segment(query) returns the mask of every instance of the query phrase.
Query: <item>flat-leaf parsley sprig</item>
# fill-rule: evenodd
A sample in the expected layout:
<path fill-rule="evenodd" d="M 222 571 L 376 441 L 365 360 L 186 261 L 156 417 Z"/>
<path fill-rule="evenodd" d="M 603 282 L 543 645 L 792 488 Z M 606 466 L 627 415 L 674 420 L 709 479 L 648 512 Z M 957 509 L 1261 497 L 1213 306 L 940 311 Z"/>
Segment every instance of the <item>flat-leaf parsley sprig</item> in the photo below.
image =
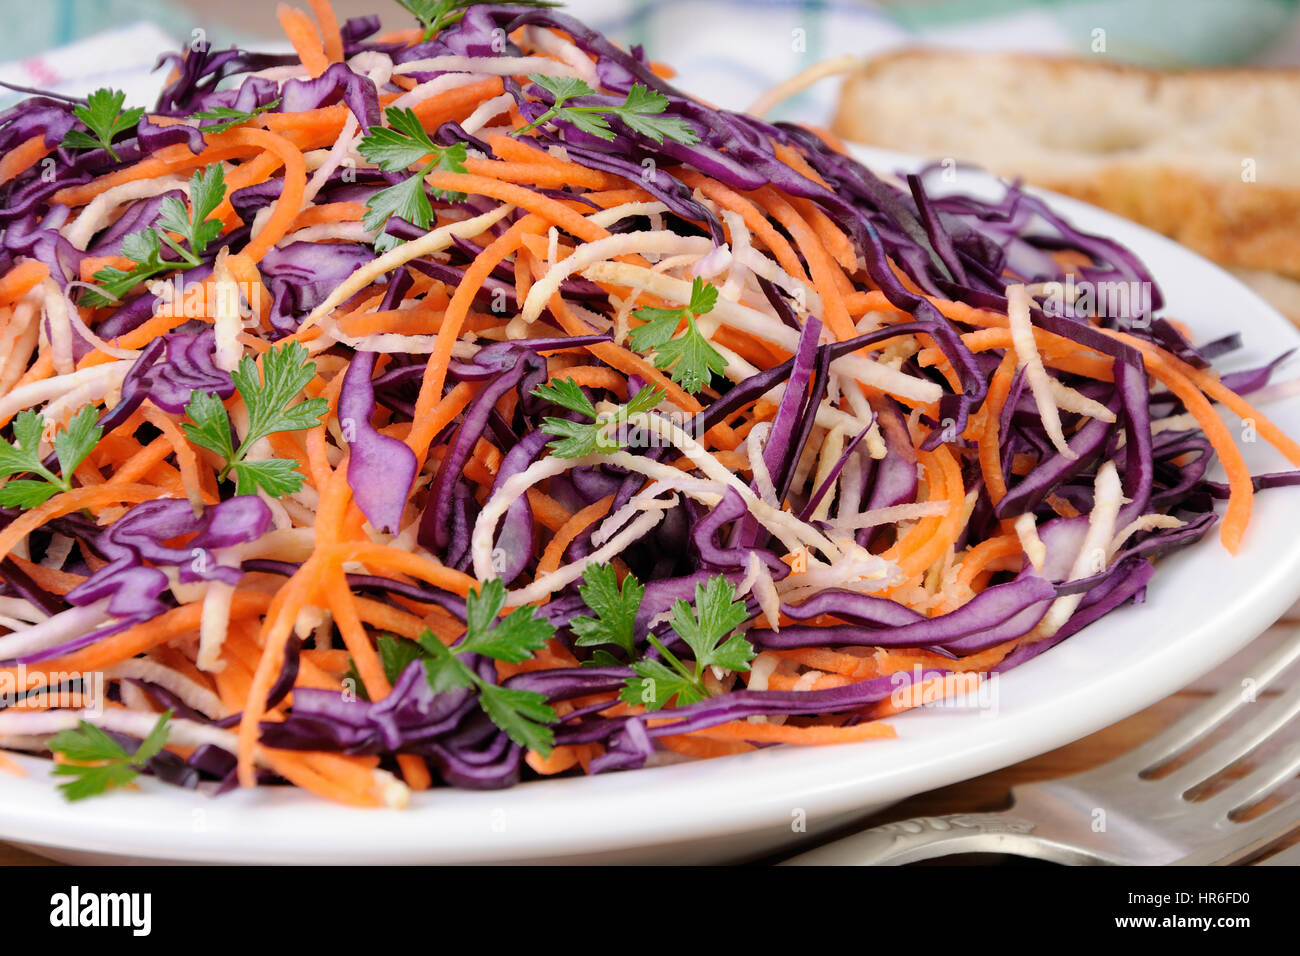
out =
<path fill-rule="evenodd" d="M 55 474 L 44 466 L 38 450 L 44 426 L 43 417 L 30 410 L 24 410 L 15 417 L 13 425 L 14 444 L 0 438 L 0 478 L 12 479 L 0 487 L 0 506 L 24 508 L 36 507 L 57 493 L 71 491 L 71 476 L 102 438 L 103 430 L 97 423 L 99 415 L 93 406 L 87 405 L 78 411 L 63 430 L 56 432 L 53 443 L 61 474 Z M 10 478 L 18 474 L 30 474 L 38 477 L 25 479 Z"/>
<path fill-rule="evenodd" d="M 609 116 L 622 121 L 628 128 L 661 144 L 665 138 L 687 145 L 699 142 L 699 136 L 687 121 L 681 117 L 663 114 L 670 102 L 666 96 L 639 83 L 633 84 L 622 103 L 569 106 L 568 101 L 581 97 L 595 95 L 596 91 L 581 79 L 530 74 L 530 81 L 551 93 L 555 102 L 533 121 L 511 134 L 517 136 L 553 120 L 564 121 L 587 133 L 608 141 L 614 140 L 616 136 L 609 122 Z"/>
<path fill-rule="evenodd" d="M 613 567 L 609 564 L 590 564 L 583 571 L 583 582 L 578 588 L 580 597 L 596 617 L 580 616 L 573 619 L 569 626 L 576 636 L 575 645 L 584 647 L 604 645 L 613 645 L 622 650 L 628 662 L 636 658 L 635 620 L 646 590 L 634 573 L 627 573 L 620 587 Z M 597 650 L 592 662 L 601 666 L 623 664 L 607 651 Z"/>
<path fill-rule="evenodd" d="M 419 170 L 397 184 L 378 191 L 368 199 L 363 224 L 367 230 L 381 230 L 391 216 L 397 216 L 427 230 L 433 221 L 433 211 L 425 185 L 425 176 L 437 169 L 463 173 L 468 150 L 463 142 L 442 146 L 433 142 L 413 109 L 390 108 L 384 113 L 389 127 L 373 127 L 358 145 L 359 154 L 386 172 L 406 172 L 415 164 L 423 164 Z M 434 189 L 433 196 L 450 201 L 463 199 L 463 195 Z M 399 242 L 394 238 L 381 235 L 375 247 L 382 250 Z"/>
<path fill-rule="evenodd" d="M 105 149 L 115 163 L 120 160 L 111 143 L 115 138 L 130 129 L 134 128 L 146 111 L 141 107 L 123 110 L 125 95 L 124 91 L 101 88 L 88 95 L 86 104 L 74 107 L 73 113 L 87 128 L 89 132 L 77 129 L 69 130 L 61 142 L 61 146 L 68 149 Z"/>
<path fill-rule="evenodd" d="M 223 166 L 217 163 L 195 172 L 189 179 L 191 210 L 179 198 L 168 196 L 161 201 L 156 225 L 128 234 L 122 240 L 122 255 L 135 263 L 129 271 L 112 266 L 99 269 L 93 277 L 99 288 L 86 292 L 84 304 L 95 307 L 117 303 L 138 284 L 166 272 L 192 269 L 202 264 L 202 257 L 210 245 L 222 233 L 222 220 L 209 218 L 225 198 L 226 190 Z M 163 259 L 163 245 L 174 252 L 179 259 Z M 180 235 L 182 242 L 173 239 L 170 233 Z"/>
<path fill-rule="evenodd" d="M 690 649 L 694 658 L 693 664 L 686 664 L 675 655 L 653 634 L 648 634 L 648 642 L 660 655 L 660 660 L 641 659 L 632 665 L 636 676 L 627 679 L 620 697 L 625 703 L 645 705 L 648 710 L 659 710 L 675 699 L 676 706 L 684 706 L 710 697 L 703 680 L 706 667 L 747 672 L 756 650 L 736 629 L 749 618 L 745 603 L 737 600 L 734 587 L 724 576 L 717 575 L 695 585 L 695 607 L 680 598 L 674 603 L 670 626 Z"/>
<path fill-rule="evenodd" d="M 638 351 L 653 350 L 654 365 L 661 370 L 671 370 L 671 376 L 685 391 L 695 394 L 710 382 L 713 374 L 721 374 L 726 368 L 726 360 L 700 331 L 695 321 L 698 316 L 712 312 L 719 294 L 716 287 L 697 277 L 693 281 L 688 307 L 674 309 L 643 307 L 634 311 L 632 315 L 646 323 L 629 331 L 629 344 Z M 686 328 L 678 335 L 678 327 L 684 322 Z"/>
<path fill-rule="evenodd" d="M 516 608 L 504 617 L 498 617 L 505 604 L 506 590 L 499 578 L 484 581 L 478 591 L 471 589 L 467 597 L 467 631 L 459 641 L 449 647 L 430 631 L 425 630 L 417 641 L 424 652 L 424 664 L 429 685 L 436 694 L 459 688 L 477 689 L 480 706 L 489 718 L 518 745 L 548 756 L 554 746 L 554 732 L 549 725 L 558 718 L 541 693 L 500 686 L 483 678 L 462 659 L 464 655 L 475 654 L 510 663 L 521 663 L 531 658 L 554 635 L 555 627 L 536 615 L 536 609 L 530 606 Z"/>
<path fill-rule="evenodd" d="M 73 778 L 59 785 L 67 800 L 73 801 L 104 793 L 111 788 L 120 787 L 132 782 L 165 747 L 170 731 L 169 722 L 173 712 L 169 710 L 161 715 L 150 732 L 133 754 L 128 752 L 112 737 L 99 728 L 83 720 L 76 729 L 62 731 L 49 739 L 48 749 L 69 762 L 56 764 L 52 774 Z"/>
<path fill-rule="evenodd" d="M 260 114 L 273 110 L 281 102 L 281 98 L 277 97 L 271 101 L 248 111 L 221 106 L 191 114 L 187 119 L 199 121 L 202 132 L 209 134 L 223 132 L 248 122 Z M 211 125 L 201 125 L 207 122 Z"/>
<path fill-rule="evenodd" d="M 624 448 L 621 438 L 608 434 L 608 426 L 615 423 L 626 422 L 631 416 L 651 411 L 663 401 L 664 393 L 651 386 L 645 386 L 625 404 L 610 413 L 600 413 L 573 379 L 554 379 L 549 384 L 537 387 L 532 394 L 585 416 L 591 421 L 576 421 L 555 417 L 544 417 L 541 430 L 559 437 L 548 445 L 554 455 L 563 458 L 575 458 L 593 454 L 606 454 Z"/>
<path fill-rule="evenodd" d="M 424 30 L 420 42 L 426 42 L 441 30 L 463 18 L 466 9 L 484 2 L 493 2 L 493 0 L 396 0 L 399 4 L 415 16 Z M 559 6 L 562 4 L 545 0 L 511 0 L 511 5 L 547 8 Z"/>
<path fill-rule="evenodd" d="M 184 433 L 190 441 L 223 457 L 225 463 L 218 475 L 219 481 L 234 475 L 237 495 L 253 494 L 260 489 L 275 497 L 298 492 L 304 480 L 297 461 L 285 459 L 246 460 L 246 453 L 259 440 L 277 432 L 304 430 L 317 426 L 329 407 L 325 398 L 308 399 L 293 405 L 288 404 L 314 378 L 316 365 L 306 361 L 307 351 L 296 341 L 270 350 L 263 355 L 261 376 L 253 358 L 245 354 L 231 376 L 248 412 L 248 429 L 236 449 L 230 419 L 220 398 L 212 393 L 195 390 L 185 410 L 191 421 L 182 423 Z"/>

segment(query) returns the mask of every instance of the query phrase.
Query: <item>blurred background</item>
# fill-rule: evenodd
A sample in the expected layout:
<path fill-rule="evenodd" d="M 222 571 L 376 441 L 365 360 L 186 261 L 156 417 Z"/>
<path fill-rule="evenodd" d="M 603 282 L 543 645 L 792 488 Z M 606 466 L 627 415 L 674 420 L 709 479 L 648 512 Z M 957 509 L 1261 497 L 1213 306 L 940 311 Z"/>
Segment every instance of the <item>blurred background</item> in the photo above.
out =
<path fill-rule="evenodd" d="M 1021 50 L 1096 56 L 1097 30 L 1103 30 L 1107 58 L 1161 67 L 1245 64 L 1300 64 L 1299 0 L 574 0 L 565 7 L 620 42 L 643 44 L 654 58 L 670 60 L 679 71 L 681 86 L 724 106 L 743 109 L 761 90 L 824 58 L 845 54 L 869 55 L 895 47 L 920 43 L 984 50 Z M 275 19 L 276 0 L 0 0 L 6 15 L 0 43 L 0 80 L 78 91 L 112 83 L 127 90 L 135 102 L 161 83 L 148 72 L 159 51 L 190 40 L 197 29 L 219 47 L 234 43 L 286 47 Z M 388 28 L 409 25 L 411 17 L 393 0 L 333 0 L 340 18 L 378 12 Z M 830 110 L 835 92 L 824 85 L 782 107 L 786 113 Z M 84 42 L 108 34 L 107 42 Z"/>

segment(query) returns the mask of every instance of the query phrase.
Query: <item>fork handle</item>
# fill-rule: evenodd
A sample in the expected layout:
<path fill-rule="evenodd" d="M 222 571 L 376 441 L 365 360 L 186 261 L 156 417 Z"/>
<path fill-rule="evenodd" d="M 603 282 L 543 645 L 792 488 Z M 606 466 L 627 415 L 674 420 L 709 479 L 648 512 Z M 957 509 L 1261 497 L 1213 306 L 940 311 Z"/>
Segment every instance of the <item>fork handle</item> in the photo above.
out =
<path fill-rule="evenodd" d="M 782 861 L 781 865 L 899 865 L 937 857 L 969 852 L 1024 852 L 1027 836 L 1036 827 L 1033 822 L 1004 811 L 987 813 L 963 813 L 918 817 L 869 828 Z"/>

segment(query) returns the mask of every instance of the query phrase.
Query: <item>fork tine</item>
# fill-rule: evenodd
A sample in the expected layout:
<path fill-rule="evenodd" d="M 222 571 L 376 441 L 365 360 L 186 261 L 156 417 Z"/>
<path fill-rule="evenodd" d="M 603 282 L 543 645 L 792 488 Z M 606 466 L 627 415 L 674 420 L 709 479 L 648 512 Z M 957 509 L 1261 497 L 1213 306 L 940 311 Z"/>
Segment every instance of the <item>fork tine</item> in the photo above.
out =
<path fill-rule="evenodd" d="M 1254 820 L 1238 824 L 1225 821 L 1220 831 L 1224 834 L 1221 838 L 1195 850 L 1185 857 L 1176 861 L 1174 865 L 1229 865 L 1247 860 L 1296 828 L 1300 821 L 1300 793 L 1296 793 Z"/>
<path fill-rule="evenodd" d="M 1225 813 L 1237 808 L 1249 805 L 1264 797 L 1279 785 L 1300 772 L 1300 738 L 1292 741 L 1278 754 L 1244 777 L 1202 803 L 1204 805 L 1220 808 Z"/>
<path fill-rule="evenodd" d="M 1244 725 L 1184 766 L 1177 768 L 1161 781 L 1184 791 L 1205 780 L 1253 750 L 1289 723 L 1300 711 L 1300 682 L 1275 699 L 1269 702 Z"/>
<path fill-rule="evenodd" d="M 1221 690 L 1150 740 L 1110 763 L 1107 769 L 1139 772 L 1153 770 L 1184 752 L 1216 728 L 1245 702 L 1241 687 L 1244 680 L 1253 679 L 1259 691 L 1300 657 L 1300 628 L 1285 638 L 1282 644 L 1249 669 L 1238 671 L 1233 679 Z"/>

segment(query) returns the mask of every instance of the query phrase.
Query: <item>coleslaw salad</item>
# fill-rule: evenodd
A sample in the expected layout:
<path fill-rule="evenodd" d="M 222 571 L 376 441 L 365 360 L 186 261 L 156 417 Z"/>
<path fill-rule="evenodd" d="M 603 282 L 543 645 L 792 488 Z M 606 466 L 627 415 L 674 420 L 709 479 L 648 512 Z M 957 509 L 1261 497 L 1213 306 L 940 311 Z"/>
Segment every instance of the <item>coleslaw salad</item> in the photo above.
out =
<path fill-rule="evenodd" d="M 720 757 L 775 744 L 832 744 L 892 736 L 888 716 L 1030 659 L 1144 593 L 1161 554 L 1197 542 L 1214 524 L 1228 553 L 1245 546 L 1254 492 L 1300 481 L 1295 471 L 1251 477 L 1221 407 L 1299 466 L 1300 448 L 1242 397 L 1266 386 L 1277 364 L 1220 376 L 1210 364 L 1237 344 L 1230 338 L 1194 346 L 1135 255 L 1107 238 L 1083 233 L 1012 184 L 996 202 L 941 191 L 942 167 L 898 180 L 869 172 L 823 132 L 715 109 L 672 88 L 668 71 L 544 5 L 412 4 L 421 26 L 381 35 L 377 17 L 338 23 L 325 0 L 279 10 L 295 56 L 190 49 L 169 59 L 173 77 L 154 110 L 131 109 L 109 90 L 80 101 L 36 95 L 0 117 L 0 187 L 6 194 L 0 291 L 0 421 L 2 425 L 0 673 L 33 692 L 0 710 L 0 746 L 54 754 L 75 798 L 151 774 L 184 786 L 289 783 L 349 805 L 390 807 L 435 784 L 492 789 L 535 775 L 634 769 L 663 759 Z M 1144 294 L 1084 304 L 1076 290 L 1124 283 Z M 73 675 L 103 674 L 106 701 L 80 700 Z M 1217 457 L 1228 483 L 1204 476 Z"/>

